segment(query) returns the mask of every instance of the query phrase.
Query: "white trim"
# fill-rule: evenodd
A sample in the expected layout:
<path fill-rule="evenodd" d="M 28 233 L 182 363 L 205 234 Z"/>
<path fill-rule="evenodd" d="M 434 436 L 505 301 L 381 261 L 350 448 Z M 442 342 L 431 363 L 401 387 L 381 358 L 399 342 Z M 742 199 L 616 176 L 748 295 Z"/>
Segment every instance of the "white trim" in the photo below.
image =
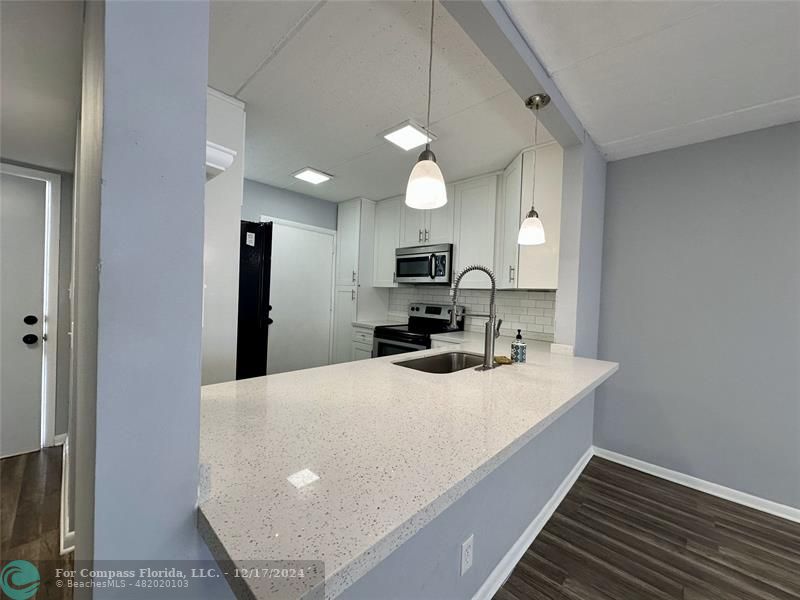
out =
<path fill-rule="evenodd" d="M 229 103 L 234 106 L 244 111 L 246 107 L 246 103 L 236 98 L 224 93 L 209 86 L 207 89 L 208 94 L 216 98 Z"/>
<path fill-rule="evenodd" d="M 56 378 L 58 337 L 59 250 L 60 226 L 61 174 L 4 163 L 0 163 L 0 172 L 16 176 L 43 181 L 46 185 L 44 292 L 44 302 L 42 316 L 42 394 L 40 447 L 55 445 Z"/>
<path fill-rule="evenodd" d="M 785 505 L 704 480 L 598 447 L 594 447 L 594 455 L 687 487 L 791 521 L 800 523 L 800 509 Z"/>
<path fill-rule="evenodd" d="M 216 143 L 207 140 L 206 145 L 206 157 L 205 161 L 206 175 L 206 181 L 207 181 L 227 170 L 233 164 L 234 160 L 237 155 L 236 151 Z"/>
<path fill-rule="evenodd" d="M 574 346 L 567 344 L 555 343 L 551 343 L 550 348 L 550 352 L 553 354 L 558 354 L 563 355 L 574 356 Z"/>
<path fill-rule="evenodd" d="M 315 232 L 327 235 L 335 236 L 336 230 L 288 220 L 273 217 L 269 215 L 260 214 L 259 217 L 261 223 L 272 222 L 281 225 Z"/>
<path fill-rule="evenodd" d="M 508 578 L 533 541 L 546 524 L 578 478 L 593 455 L 593 447 L 590 447 L 573 467 L 541 510 L 506 554 L 497 565 L 473 597 L 473 600 L 487 600 L 492 598 Z"/>
<path fill-rule="evenodd" d="M 60 523 L 59 527 L 60 549 L 60 554 L 63 555 L 73 551 L 75 547 L 75 533 L 72 529 L 69 520 L 69 487 L 68 483 L 70 479 L 69 464 L 69 440 L 64 436 L 62 451 L 62 471 L 60 497 Z"/>
<path fill-rule="evenodd" d="M 800 522 L 800 509 L 781 504 L 729 488 L 598 447 L 592 446 L 583 455 L 564 479 L 549 500 L 498 564 L 473 597 L 472 600 L 488 600 L 493 597 L 510 575 L 536 537 L 544 527 L 592 457 L 596 456 L 717 497 L 795 522 Z"/>
<path fill-rule="evenodd" d="M 53 446 L 62 446 L 65 442 L 67 434 L 65 433 L 61 433 L 63 434 L 58 434 L 54 436 L 53 442 Z"/>

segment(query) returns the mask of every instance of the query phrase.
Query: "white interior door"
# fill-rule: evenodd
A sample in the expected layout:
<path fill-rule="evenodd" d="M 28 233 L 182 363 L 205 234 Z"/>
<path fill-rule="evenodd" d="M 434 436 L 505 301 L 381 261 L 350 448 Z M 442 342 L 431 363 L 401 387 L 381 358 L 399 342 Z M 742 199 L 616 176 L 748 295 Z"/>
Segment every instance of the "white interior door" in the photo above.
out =
<path fill-rule="evenodd" d="M 267 374 L 271 374 L 326 365 L 330 363 L 330 351 L 332 307 L 334 236 L 332 231 L 311 228 L 274 221 L 273 232 L 270 291 L 271 317 L 273 322 L 269 329 Z"/>
<path fill-rule="evenodd" d="M 38 450 L 41 446 L 42 381 L 45 261 L 45 250 L 47 186 L 44 181 L 2 173 L 0 177 L 0 334 L 0 446 L 0 457 Z M 26 317 L 30 320 L 37 319 L 33 324 L 25 323 Z M 35 336 L 35 342 L 32 337 L 23 341 L 24 336 Z"/>

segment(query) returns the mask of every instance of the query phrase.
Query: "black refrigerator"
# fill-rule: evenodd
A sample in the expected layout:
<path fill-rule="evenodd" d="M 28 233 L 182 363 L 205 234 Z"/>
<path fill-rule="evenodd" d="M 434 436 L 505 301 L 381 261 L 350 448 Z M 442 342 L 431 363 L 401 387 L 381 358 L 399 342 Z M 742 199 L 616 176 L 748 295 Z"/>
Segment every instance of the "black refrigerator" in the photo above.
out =
<path fill-rule="evenodd" d="M 269 327 L 272 322 L 270 315 L 270 283 L 273 222 L 257 223 L 242 220 L 240 230 L 240 262 L 237 343 L 236 380 L 266 375 Z"/>

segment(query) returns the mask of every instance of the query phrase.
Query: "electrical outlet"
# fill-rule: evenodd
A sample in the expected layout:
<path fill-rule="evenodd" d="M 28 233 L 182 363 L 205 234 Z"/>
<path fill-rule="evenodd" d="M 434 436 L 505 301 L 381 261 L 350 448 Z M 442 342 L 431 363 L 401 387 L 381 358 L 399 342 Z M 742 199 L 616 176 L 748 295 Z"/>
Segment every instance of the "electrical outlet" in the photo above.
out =
<path fill-rule="evenodd" d="M 461 573 L 462 577 L 471 567 L 473 562 L 473 550 L 474 534 L 472 534 L 462 543 L 461 550 Z"/>

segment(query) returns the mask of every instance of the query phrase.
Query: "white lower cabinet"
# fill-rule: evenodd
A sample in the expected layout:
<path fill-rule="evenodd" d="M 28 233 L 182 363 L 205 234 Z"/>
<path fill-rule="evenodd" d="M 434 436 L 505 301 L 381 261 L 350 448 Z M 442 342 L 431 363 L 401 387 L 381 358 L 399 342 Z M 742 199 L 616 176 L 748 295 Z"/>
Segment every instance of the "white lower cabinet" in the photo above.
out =
<path fill-rule="evenodd" d="M 372 358 L 373 338 L 374 328 L 360 325 L 353 325 L 353 349 L 352 347 L 353 360 L 360 360 Z"/>
<path fill-rule="evenodd" d="M 336 287 L 334 298 L 333 339 L 331 363 L 339 363 L 353 360 L 353 349 L 352 345 L 353 327 L 352 323 L 356 320 L 357 296 L 357 288 L 352 286 Z"/>
<path fill-rule="evenodd" d="M 353 360 L 362 360 L 372 358 L 372 347 L 362 344 L 353 342 Z"/>
<path fill-rule="evenodd" d="M 495 238 L 495 218 L 497 195 L 497 176 L 493 174 L 454 184 L 454 206 L 455 216 L 454 220 L 455 254 L 453 276 L 459 271 L 469 265 L 482 265 L 492 269 L 494 264 Z M 490 279 L 482 272 L 470 272 L 462 279 L 461 288 L 468 289 L 487 289 L 491 287 Z"/>

